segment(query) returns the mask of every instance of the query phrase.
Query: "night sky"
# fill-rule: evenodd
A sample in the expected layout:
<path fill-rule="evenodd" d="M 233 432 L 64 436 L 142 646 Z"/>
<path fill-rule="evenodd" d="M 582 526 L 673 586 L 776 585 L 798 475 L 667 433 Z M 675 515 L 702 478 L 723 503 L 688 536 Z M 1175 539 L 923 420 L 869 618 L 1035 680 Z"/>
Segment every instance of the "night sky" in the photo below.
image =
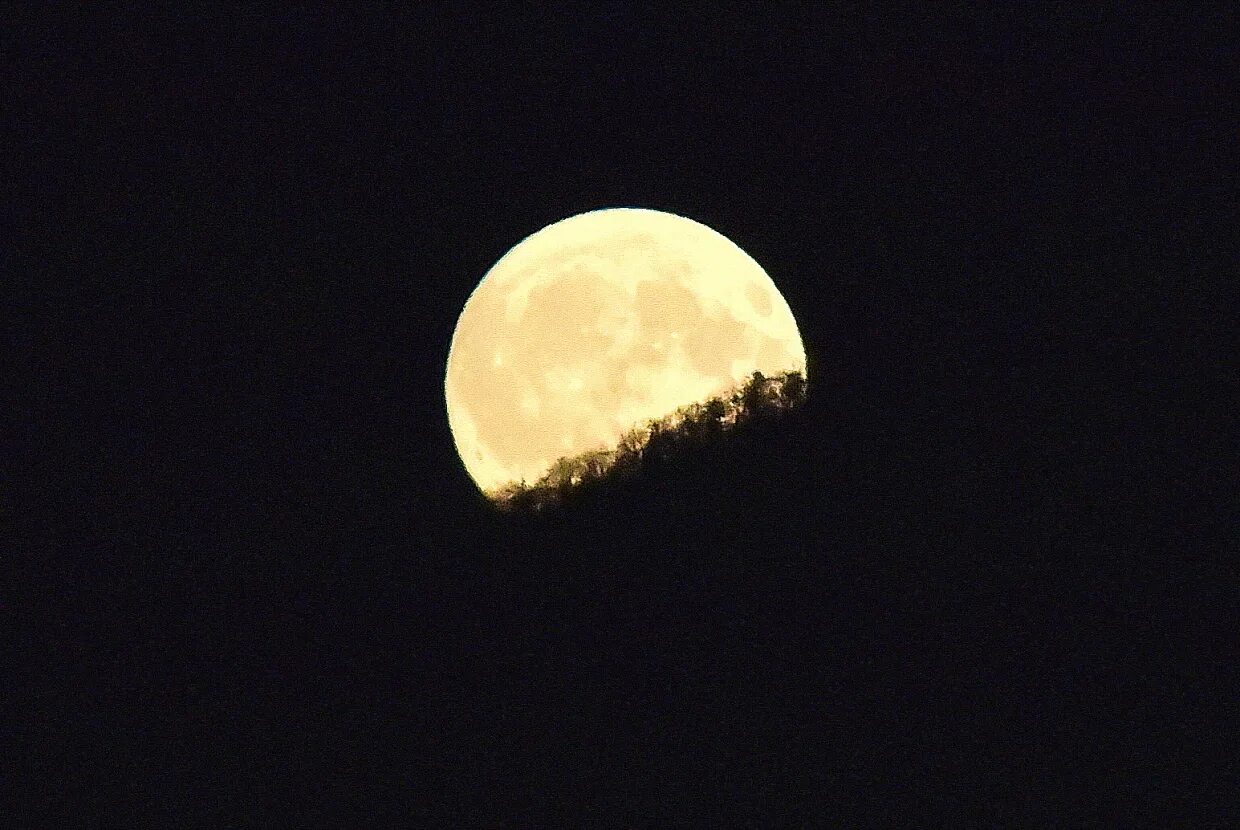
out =
<path fill-rule="evenodd" d="M 909 826 L 1166 826 L 1194 812 L 1216 827 L 1238 806 L 1235 694 L 1223 685 L 1237 611 L 1235 434 L 1217 431 L 1236 369 L 1236 311 L 1207 290 L 1238 279 L 1236 17 L 1135 6 L 1114 14 L 1064 4 L 962 5 L 911 14 L 861 6 L 726 4 L 672 12 L 657 4 L 602 2 L 516 13 L 478 4 L 344 5 L 278 12 L 203 7 L 52 18 L 44 8 L 7 12 L 3 30 L 5 405 L 0 601 L 13 719 L 6 751 L 9 826 Z M 616 205 L 682 213 L 725 234 L 766 268 L 796 315 L 809 357 L 809 403 L 777 428 L 722 450 L 712 469 L 673 470 L 645 487 L 539 518 L 501 516 L 486 505 L 455 454 L 443 401 L 443 372 L 455 319 L 483 273 L 519 239 L 567 215 Z"/>

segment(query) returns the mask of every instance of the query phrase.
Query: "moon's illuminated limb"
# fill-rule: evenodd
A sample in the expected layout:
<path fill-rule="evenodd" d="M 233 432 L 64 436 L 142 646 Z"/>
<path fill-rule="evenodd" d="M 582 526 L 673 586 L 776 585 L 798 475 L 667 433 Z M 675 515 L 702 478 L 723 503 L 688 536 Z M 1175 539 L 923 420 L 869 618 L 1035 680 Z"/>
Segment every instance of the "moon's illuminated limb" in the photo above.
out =
<path fill-rule="evenodd" d="M 805 352 L 791 310 L 765 271 L 736 245 L 712 229 L 684 217 L 646 209 L 620 208 L 588 212 L 554 223 L 518 243 L 492 267 L 470 297 L 458 321 L 450 349 L 445 384 L 449 421 L 457 448 L 470 475 L 485 493 L 516 480 L 536 481 L 557 458 L 601 446 L 613 447 L 624 430 L 735 386 L 756 369 L 768 375 L 791 370 L 806 372 Z"/>

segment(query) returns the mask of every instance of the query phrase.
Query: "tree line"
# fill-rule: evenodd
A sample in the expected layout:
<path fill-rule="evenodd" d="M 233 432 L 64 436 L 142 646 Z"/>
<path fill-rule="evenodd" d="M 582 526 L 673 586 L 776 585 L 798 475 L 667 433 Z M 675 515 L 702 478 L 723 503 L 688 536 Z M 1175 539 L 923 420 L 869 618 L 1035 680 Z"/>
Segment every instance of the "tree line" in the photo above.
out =
<path fill-rule="evenodd" d="M 804 402 L 808 386 L 803 373 L 794 370 L 768 376 L 756 370 L 743 383 L 718 396 L 679 408 L 665 416 L 648 421 L 625 432 L 613 448 L 598 448 L 575 455 L 558 458 L 540 478 L 532 483 L 521 481 L 511 483 L 487 494 L 502 510 L 538 510 L 561 503 L 573 492 L 592 488 L 610 479 L 630 475 L 643 468 L 665 465 L 688 453 L 712 446 L 725 434 L 745 424 L 760 424 Z"/>

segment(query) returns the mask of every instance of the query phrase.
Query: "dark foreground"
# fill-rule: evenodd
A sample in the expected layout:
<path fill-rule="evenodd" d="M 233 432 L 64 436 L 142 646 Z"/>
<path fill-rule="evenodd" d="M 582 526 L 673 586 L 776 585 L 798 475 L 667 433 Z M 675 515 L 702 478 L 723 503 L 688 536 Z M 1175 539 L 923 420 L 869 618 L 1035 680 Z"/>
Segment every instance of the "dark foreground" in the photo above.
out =
<path fill-rule="evenodd" d="M 122 537 L 99 555 L 24 565 L 61 584 L 48 609 L 71 602 L 75 615 L 30 642 L 49 642 L 32 661 L 46 672 L 25 704 L 42 714 L 29 758 L 54 773 L 25 802 L 55 812 L 62 774 L 71 770 L 78 794 L 124 820 L 227 822 L 239 814 L 282 825 L 352 822 L 463 826 L 662 823 L 685 817 L 731 827 L 857 819 L 900 826 L 916 815 L 966 816 L 985 824 L 1107 816 L 1119 799 L 1127 816 L 1155 818 L 1185 804 L 1147 786 L 1153 775 L 1209 805 L 1224 803 L 1202 766 L 1227 748 L 1209 700 L 1184 697 L 1215 645 L 1199 638 L 1184 611 L 1204 596 L 1199 582 L 1164 578 L 1166 541 L 1147 527 L 1133 495 L 1155 471 L 1073 449 L 1076 412 L 1049 413 L 1035 425 L 988 419 L 981 397 L 946 418 L 927 397 L 885 401 L 886 415 L 873 408 L 875 392 L 824 379 L 804 406 L 732 434 L 712 451 L 653 466 L 543 514 L 500 514 L 481 501 L 447 506 L 409 528 L 395 505 L 414 490 L 385 493 L 363 510 L 361 491 L 313 485 L 277 496 L 281 509 L 264 522 L 198 530 L 181 524 L 158 536 Z M 48 569 L 73 564 L 91 579 L 69 586 Z M 154 544 L 198 538 L 190 548 Z"/>

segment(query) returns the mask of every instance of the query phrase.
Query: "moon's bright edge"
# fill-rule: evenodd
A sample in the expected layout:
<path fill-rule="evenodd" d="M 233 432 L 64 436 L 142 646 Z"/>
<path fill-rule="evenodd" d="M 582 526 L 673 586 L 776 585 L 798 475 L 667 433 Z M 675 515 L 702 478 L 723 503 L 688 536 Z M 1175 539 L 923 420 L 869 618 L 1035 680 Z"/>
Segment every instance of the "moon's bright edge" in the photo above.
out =
<path fill-rule="evenodd" d="M 536 481 L 557 458 L 615 444 L 626 430 L 732 388 L 756 370 L 767 374 L 806 369 L 805 351 L 789 306 L 761 266 L 727 238 L 704 225 L 674 214 L 638 208 L 612 208 L 580 214 L 549 225 L 515 245 L 490 269 L 466 302 L 452 339 L 444 382 L 450 429 L 468 473 L 485 494 L 518 480 Z"/>

